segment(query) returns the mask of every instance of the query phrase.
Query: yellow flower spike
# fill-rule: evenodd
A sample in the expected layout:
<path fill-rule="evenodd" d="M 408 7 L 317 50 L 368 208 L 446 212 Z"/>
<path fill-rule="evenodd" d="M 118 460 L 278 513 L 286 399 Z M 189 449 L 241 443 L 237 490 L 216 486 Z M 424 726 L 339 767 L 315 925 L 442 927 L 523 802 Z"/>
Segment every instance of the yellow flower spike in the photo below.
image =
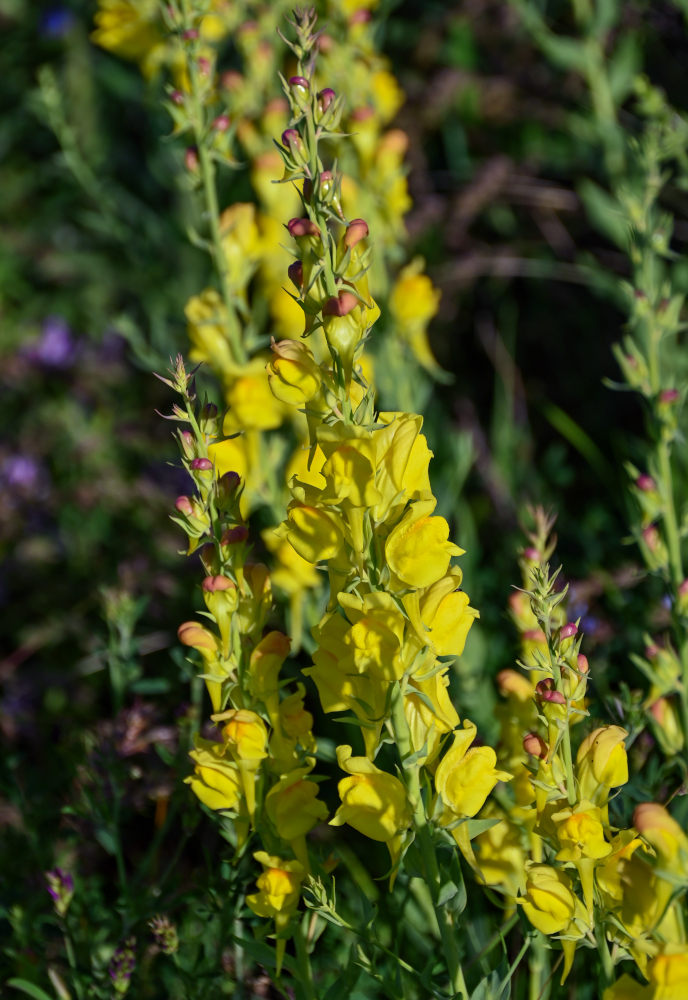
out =
<path fill-rule="evenodd" d="M 680 826 L 662 805 L 648 801 L 637 806 L 633 815 L 633 826 L 657 853 L 661 866 L 680 877 L 688 877 L 688 838 Z"/>
<path fill-rule="evenodd" d="M 428 500 L 432 497 L 428 469 L 432 455 L 424 435 L 420 433 L 423 421 L 421 416 L 390 412 L 381 412 L 377 417 L 384 426 L 375 430 L 375 440 L 377 460 L 376 485 L 383 497 L 372 513 L 377 521 L 385 520 L 392 510 L 401 509 L 408 500 Z"/>
<path fill-rule="evenodd" d="M 315 563 L 333 559 L 341 553 L 344 541 L 343 532 L 334 516 L 309 505 L 293 503 L 288 508 L 288 521 L 285 534 L 288 540 L 298 554 L 308 562 Z"/>
<path fill-rule="evenodd" d="M 513 775 L 496 769 L 496 753 L 491 747 L 477 747 L 469 749 L 476 735 L 476 726 L 469 720 L 464 720 L 463 730 L 455 730 L 452 746 L 440 761 L 435 778 L 435 784 L 445 806 L 454 816 L 465 817 L 474 817 L 482 807 L 487 797 L 499 781 L 510 781 Z"/>
<path fill-rule="evenodd" d="M 260 641 L 251 654 L 249 670 L 248 686 L 251 696 L 264 704 L 274 727 L 279 709 L 279 686 L 278 679 L 281 668 L 290 651 L 291 646 L 289 638 L 279 631 L 272 631 Z"/>
<path fill-rule="evenodd" d="M 372 507 L 380 501 L 380 494 L 375 485 L 375 447 L 373 441 L 363 438 L 344 442 L 332 451 L 321 471 L 327 482 L 323 503 L 331 504 L 345 502 L 347 506 L 358 507 Z"/>
<path fill-rule="evenodd" d="M 366 757 L 353 757 L 351 746 L 338 746 L 337 751 L 338 766 L 351 776 L 339 781 L 338 792 L 342 803 L 329 823 L 334 826 L 348 824 L 365 836 L 373 840 L 386 843 L 394 866 L 398 862 L 401 848 L 401 837 L 411 824 L 412 815 L 404 786 L 398 778 L 379 769 Z"/>
<path fill-rule="evenodd" d="M 385 545 L 385 555 L 391 570 L 402 583 L 410 587 L 419 588 L 430 586 L 446 574 L 452 555 L 462 555 L 465 551 L 449 541 L 449 525 L 442 516 L 428 516 L 435 506 L 434 499 L 430 501 L 419 501 L 412 504 L 410 509 L 390 534 Z"/>
<path fill-rule="evenodd" d="M 594 730 L 581 742 L 576 759 L 576 773 L 581 797 L 600 805 L 606 804 L 611 789 L 624 784 L 628 781 L 628 764 L 624 741 L 628 734 L 626 730 L 618 726 L 606 726 Z"/>
<path fill-rule="evenodd" d="M 265 799 L 266 811 L 280 838 L 289 842 L 305 870 L 309 870 L 308 856 L 304 836 L 318 823 L 325 819 L 328 814 L 327 806 L 318 797 L 318 785 L 307 777 L 309 768 L 299 768 L 283 776 L 270 790 Z"/>
<path fill-rule="evenodd" d="M 264 851 L 254 852 L 254 857 L 263 867 L 263 872 L 257 879 L 258 893 L 247 896 L 246 901 L 250 909 L 257 915 L 266 919 L 273 919 L 278 937 L 276 944 L 276 973 L 279 977 L 286 945 L 284 935 L 291 919 L 298 907 L 301 885 L 306 873 L 302 864 L 296 860 L 283 860 Z"/>
<path fill-rule="evenodd" d="M 496 815 L 503 815 L 499 822 L 476 837 L 474 843 L 478 850 L 476 863 L 482 880 L 486 885 L 498 888 L 509 897 L 512 907 L 519 892 L 523 892 L 525 887 L 525 864 L 527 855 L 523 847 L 521 831 L 506 815 L 500 812 Z"/>
<path fill-rule="evenodd" d="M 267 364 L 267 375 L 270 389 L 275 397 L 283 403 L 293 406 L 303 406 L 313 398 L 320 389 L 322 378 L 321 371 L 307 345 L 301 340 L 283 340 L 278 343 L 272 342 L 271 347 L 274 356 Z"/>
<path fill-rule="evenodd" d="M 584 801 L 574 807 L 565 809 L 553 814 L 550 818 L 555 825 L 560 847 L 555 860 L 573 863 L 579 874 L 585 902 L 589 915 L 593 913 L 593 877 L 596 863 L 611 854 L 612 846 L 605 841 L 601 810 L 589 802 Z"/>
<path fill-rule="evenodd" d="M 570 878 L 563 872 L 548 865 L 526 862 L 526 882 L 525 893 L 517 901 L 534 927 L 547 936 L 568 931 L 572 922 L 577 915 L 585 921 L 586 915 L 581 903 L 572 891 Z"/>

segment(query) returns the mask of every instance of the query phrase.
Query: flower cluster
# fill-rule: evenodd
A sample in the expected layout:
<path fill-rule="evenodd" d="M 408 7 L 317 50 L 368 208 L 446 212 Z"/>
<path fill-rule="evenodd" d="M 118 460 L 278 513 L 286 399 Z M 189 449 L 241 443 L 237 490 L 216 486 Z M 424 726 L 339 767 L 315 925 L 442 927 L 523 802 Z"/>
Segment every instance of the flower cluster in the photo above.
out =
<path fill-rule="evenodd" d="M 636 807 L 630 828 L 620 828 L 610 817 L 610 798 L 629 779 L 625 730 L 617 725 L 596 726 L 582 734 L 574 755 L 575 735 L 587 717 L 588 660 L 580 651 L 582 636 L 577 623 L 565 619 L 566 587 L 558 587 L 558 573 L 550 573 L 548 562 L 555 544 L 549 540 L 552 523 L 541 511 L 536 511 L 536 528 L 521 558 L 525 589 L 514 592 L 510 610 L 521 637 L 522 672 L 504 670 L 498 679 L 502 695 L 500 760 L 514 775 L 510 801 L 489 810 L 498 822 L 476 839 L 477 864 L 481 877 L 522 909 L 531 924 L 546 937 L 560 940 L 564 956 L 562 983 L 569 974 L 577 947 L 597 946 L 608 982 L 615 964 L 630 957 L 651 981 L 665 954 L 685 953 L 685 936 L 676 889 L 685 883 L 688 839 L 663 806 L 649 801 Z M 606 996 L 623 997 L 627 975 Z"/>

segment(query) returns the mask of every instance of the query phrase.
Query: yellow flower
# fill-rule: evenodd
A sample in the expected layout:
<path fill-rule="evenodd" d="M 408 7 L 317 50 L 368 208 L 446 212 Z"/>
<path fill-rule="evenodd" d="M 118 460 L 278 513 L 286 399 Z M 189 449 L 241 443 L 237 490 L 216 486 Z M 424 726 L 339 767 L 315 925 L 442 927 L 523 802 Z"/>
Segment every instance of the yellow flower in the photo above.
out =
<path fill-rule="evenodd" d="M 341 552 L 344 540 L 342 531 L 335 517 L 312 506 L 293 503 L 289 505 L 286 529 L 286 537 L 298 554 L 308 562 L 315 563 L 335 558 Z"/>
<path fill-rule="evenodd" d="M 448 669 L 433 671 L 425 678 L 420 670 L 418 675 L 410 677 L 404 700 L 404 709 L 410 732 L 413 748 L 418 753 L 426 746 L 426 757 L 421 762 L 427 764 L 432 762 L 439 752 L 441 739 L 443 735 L 454 730 L 459 724 L 459 717 L 449 696 L 448 689 L 449 684 Z"/>
<path fill-rule="evenodd" d="M 469 596 L 459 589 L 462 577 L 461 571 L 454 567 L 448 574 L 437 581 L 421 594 L 414 590 L 402 599 L 420 642 L 429 645 L 437 656 L 459 656 L 463 652 L 468 632 L 479 613 L 469 605 Z"/>
<path fill-rule="evenodd" d="M 498 887 L 515 902 L 515 897 L 525 889 L 525 869 L 526 855 L 521 842 L 521 834 L 517 826 L 506 817 L 476 837 L 474 842 L 478 850 L 478 869 L 486 885 Z"/>
<path fill-rule="evenodd" d="M 159 8 L 156 0 L 99 0 L 98 9 L 94 16 L 95 28 L 91 35 L 92 42 L 122 58 L 138 62 L 144 75 L 148 77 L 152 76 L 165 58 L 166 52 L 165 40 L 159 20 Z"/>
<path fill-rule="evenodd" d="M 418 362 L 429 371 L 436 372 L 439 367 L 430 347 L 427 332 L 428 325 L 437 312 L 440 298 L 439 290 L 434 287 L 429 277 L 421 272 L 425 264 L 421 258 L 417 258 L 402 269 L 390 295 L 389 307 L 397 332 L 409 345 Z"/>
<path fill-rule="evenodd" d="M 267 371 L 270 389 L 277 399 L 292 406 L 303 406 L 314 397 L 319 390 L 322 381 L 320 368 L 316 363 L 310 350 L 302 340 L 284 340 L 272 344 L 273 358 L 268 362 Z"/>
<path fill-rule="evenodd" d="M 421 588 L 430 586 L 446 574 L 452 555 L 461 555 L 465 551 L 449 541 L 449 527 L 446 520 L 439 516 L 428 516 L 435 505 L 434 500 L 416 502 L 389 535 L 385 548 L 385 555 L 390 568 L 402 583 L 414 588 Z"/>
<path fill-rule="evenodd" d="M 252 203 L 235 203 L 223 212 L 219 219 L 222 247 L 224 254 L 227 277 L 229 284 L 234 291 L 244 293 L 260 259 L 261 249 L 261 240 L 256 218 L 256 206 Z"/>
<path fill-rule="evenodd" d="M 608 856 L 612 850 L 611 846 L 604 838 L 601 810 L 590 802 L 584 801 L 574 807 L 565 809 L 552 814 L 551 821 L 555 824 L 557 837 L 561 846 L 556 856 L 556 860 L 573 863 L 578 871 L 588 912 L 592 914 L 593 902 L 593 878 L 596 862 Z"/>
<path fill-rule="evenodd" d="M 279 631 L 272 631 L 260 641 L 251 654 L 249 672 L 248 685 L 251 696 L 264 704 L 272 721 L 279 709 L 279 686 L 278 679 L 281 668 L 290 651 L 290 641 L 288 637 Z"/>
<path fill-rule="evenodd" d="M 657 853 L 661 866 L 679 877 L 688 877 L 688 836 L 663 806 L 657 803 L 650 802 L 637 805 L 633 815 L 633 824 L 640 834 L 654 849 Z"/>
<path fill-rule="evenodd" d="M 188 337 L 191 345 L 190 358 L 193 362 L 207 363 L 225 379 L 230 378 L 236 367 L 227 333 L 227 311 L 218 293 L 213 289 L 206 289 L 199 295 L 191 297 L 185 307 Z"/>
<path fill-rule="evenodd" d="M 280 426 L 285 416 L 285 407 L 271 390 L 265 365 L 265 359 L 257 356 L 241 369 L 241 374 L 234 378 L 225 393 L 229 409 L 223 424 L 224 434 L 231 434 L 241 429 L 254 430 L 269 430 Z"/>
<path fill-rule="evenodd" d="M 318 799 L 318 785 L 307 778 L 308 768 L 299 768 L 283 776 L 269 791 L 265 800 L 266 811 L 278 834 L 283 840 L 292 841 L 302 837 L 320 821 L 327 817 L 327 808 L 324 802 Z"/>
<path fill-rule="evenodd" d="M 572 891 L 571 882 L 566 874 L 545 864 L 536 864 L 530 861 L 525 863 L 527 873 L 525 893 L 515 901 L 521 906 L 532 925 L 546 935 L 563 934 L 570 940 L 561 940 L 565 958 L 561 982 L 565 981 L 572 965 L 576 947 L 576 939 L 582 937 L 587 927 L 587 915 L 582 903 Z"/>
<path fill-rule="evenodd" d="M 242 800 L 242 783 L 238 768 L 235 762 L 225 759 L 224 755 L 225 749 L 223 744 L 197 738 L 194 750 L 189 753 L 194 763 L 194 774 L 185 780 L 199 800 L 213 810 L 238 810 Z"/>
<path fill-rule="evenodd" d="M 392 412 L 381 412 L 378 417 L 382 426 L 374 432 L 376 451 L 376 485 L 383 497 L 373 512 L 376 520 L 381 521 L 386 519 L 392 509 L 402 508 L 408 500 L 428 499 L 432 497 L 428 469 L 432 455 L 424 435 L 420 433 L 423 421 L 421 416 Z"/>
<path fill-rule="evenodd" d="M 274 920 L 278 935 L 283 935 L 286 931 L 291 918 L 298 908 L 301 884 L 306 873 L 301 862 L 294 860 L 285 860 L 260 851 L 254 853 L 254 857 L 263 867 L 263 872 L 257 879 L 258 893 L 247 896 L 246 901 L 250 909 L 258 916 Z M 281 969 L 286 943 L 284 937 L 278 937 L 276 948 L 277 976 Z"/>
<path fill-rule="evenodd" d="M 476 726 L 469 720 L 464 720 L 463 730 L 455 730 L 452 746 L 442 759 L 437 769 L 435 783 L 444 804 L 454 816 L 472 817 L 481 809 L 487 797 L 499 781 L 509 781 L 512 776 L 496 769 L 496 753 L 491 747 L 476 747 L 468 749 L 476 736 Z"/>
<path fill-rule="evenodd" d="M 647 985 L 643 986 L 625 974 L 611 987 L 604 992 L 602 1000 L 683 1000 L 688 994 L 688 950 L 685 945 L 674 946 L 665 945 L 661 953 L 650 960 L 646 974 L 649 981 Z"/>
<path fill-rule="evenodd" d="M 628 781 L 628 765 L 624 741 L 628 734 L 624 729 L 618 726 L 606 726 L 594 730 L 581 743 L 576 757 L 577 775 L 581 797 L 602 805 L 606 803 L 611 788 L 624 784 Z"/>
<path fill-rule="evenodd" d="M 351 776 L 339 781 L 338 791 L 342 802 L 330 824 L 336 826 L 346 823 L 370 839 L 386 843 L 394 864 L 397 860 L 400 852 L 402 835 L 410 825 L 412 816 L 403 784 L 398 778 L 379 769 L 366 757 L 353 757 L 351 746 L 338 746 L 337 751 L 338 765 Z"/>
<path fill-rule="evenodd" d="M 213 717 L 215 722 L 224 722 L 222 733 L 225 742 L 233 756 L 238 761 L 256 763 L 267 756 L 267 730 L 264 722 L 255 712 L 244 709 L 232 709 Z"/>

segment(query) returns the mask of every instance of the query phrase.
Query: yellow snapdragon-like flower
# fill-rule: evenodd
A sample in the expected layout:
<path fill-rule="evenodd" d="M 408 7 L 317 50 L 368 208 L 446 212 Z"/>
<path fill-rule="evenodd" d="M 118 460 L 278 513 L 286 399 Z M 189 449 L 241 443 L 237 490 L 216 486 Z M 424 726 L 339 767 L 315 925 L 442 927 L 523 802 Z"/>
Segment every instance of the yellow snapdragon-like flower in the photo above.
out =
<path fill-rule="evenodd" d="M 511 779 L 511 775 L 496 768 L 496 752 L 490 747 L 470 747 L 477 733 L 476 726 L 469 720 L 464 720 L 463 729 L 455 731 L 452 746 L 442 759 L 437 769 L 435 783 L 444 804 L 451 813 L 459 817 L 474 817 L 483 806 L 487 797 L 499 781 L 507 781 Z"/>
<path fill-rule="evenodd" d="M 560 848 L 556 855 L 556 860 L 572 863 L 578 871 L 588 912 L 592 914 L 593 904 L 593 877 L 595 864 L 612 853 L 612 846 L 605 840 L 601 809 L 589 802 L 584 801 L 577 805 L 552 814 L 551 821 L 555 826 Z"/>
<path fill-rule="evenodd" d="M 455 567 L 446 575 L 422 592 L 413 591 L 403 598 L 403 604 L 415 629 L 418 640 L 424 645 L 428 644 L 437 656 L 459 656 L 463 651 L 468 633 L 479 613 L 469 605 L 470 599 L 467 594 L 459 589 L 462 578 L 461 570 Z"/>
<path fill-rule="evenodd" d="M 628 782 L 628 763 L 624 741 L 628 734 L 626 730 L 618 726 L 605 726 L 594 730 L 581 742 L 576 759 L 576 770 L 581 797 L 601 805 L 605 804 L 612 789 Z"/>
<path fill-rule="evenodd" d="M 190 785 L 193 792 L 205 805 L 214 810 L 238 810 L 242 799 L 242 783 L 238 768 L 235 762 L 225 757 L 225 748 L 223 744 L 197 737 L 194 750 L 189 753 L 194 763 L 194 774 L 186 778 L 185 782 Z"/>
<path fill-rule="evenodd" d="M 418 362 L 430 372 L 437 372 L 438 365 L 430 346 L 427 333 L 428 325 L 436 314 L 439 306 L 440 292 L 433 285 L 429 277 L 422 272 L 424 265 L 423 259 L 417 258 L 401 270 L 390 295 L 389 302 L 390 313 L 395 324 L 395 330 L 402 339 L 407 342 Z"/>
<path fill-rule="evenodd" d="M 301 340 L 286 340 L 272 344 L 273 356 L 267 367 L 269 387 L 275 397 L 283 402 L 292 406 L 303 406 L 314 397 L 320 388 L 322 380 L 321 371 L 307 345 Z"/>
<path fill-rule="evenodd" d="M 261 254 L 261 239 L 256 217 L 256 207 L 254 203 L 234 203 L 222 213 L 219 221 L 226 273 L 228 282 L 235 294 L 245 295 L 249 283 L 259 263 Z"/>
<path fill-rule="evenodd" d="M 313 780 L 308 778 L 309 768 L 299 768 L 284 775 L 280 779 L 269 791 L 265 800 L 266 811 L 279 836 L 290 843 L 306 868 L 307 864 L 307 852 L 304 845 L 297 844 L 316 824 L 327 817 L 327 806 L 318 797 L 318 786 Z"/>
<path fill-rule="evenodd" d="M 650 802 L 637 805 L 633 815 L 633 825 L 640 834 L 656 851 L 661 867 L 680 877 L 688 878 L 688 837 L 681 827 L 665 808 L 657 803 Z"/>
<path fill-rule="evenodd" d="M 306 873 L 302 863 L 296 860 L 285 860 L 262 851 L 254 852 L 254 857 L 263 867 L 263 871 L 257 880 L 258 893 L 247 896 L 246 901 L 251 910 L 260 917 L 274 920 L 278 938 L 276 947 L 277 973 L 279 975 L 284 954 L 286 942 L 283 936 L 291 919 L 298 907 L 301 885 Z"/>
<path fill-rule="evenodd" d="M 683 1000 L 688 994 L 688 948 L 684 946 L 669 946 L 664 947 L 662 952 L 650 960 L 647 969 L 648 985 L 642 985 L 625 973 L 614 985 L 605 990 L 602 1000 Z"/>
<path fill-rule="evenodd" d="M 337 757 L 340 768 L 350 775 L 339 782 L 338 790 L 342 802 L 330 824 L 337 826 L 346 823 L 370 839 L 386 843 L 394 865 L 399 857 L 403 834 L 411 824 L 411 812 L 403 785 L 398 778 L 379 769 L 366 757 L 353 757 L 351 746 L 338 746 Z"/>
<path fill-rule="evenodd" d="M 410 587 L 421 588 L 430 586 L 446 574 L 452 555 L 461 555 L 465 551 L 449 541 L 449 525 L 442 516 L 429 516 L 435 505 L 434 501 L 416 501 L 389 535 L 385 548 L 386 559 L 395 576 L 404 584 Z"/>
<path fill-rule="evenodd" d="M 584 906 L 572 890 L 571 880 L 564 872 L 545 864 L 534 863 L 529 861 L 526 865 L 526 883 L 524 895 L 517 899 L 528 919 L 534 927 L 546 935 L 563 934 L 570 940 L 561 940 L 564 953 L 564 964 L 561 983 L 563 983 L 569 974 L 575 953 L 576 939 L 583 936 L 587 927 L 588 919 Z"/>

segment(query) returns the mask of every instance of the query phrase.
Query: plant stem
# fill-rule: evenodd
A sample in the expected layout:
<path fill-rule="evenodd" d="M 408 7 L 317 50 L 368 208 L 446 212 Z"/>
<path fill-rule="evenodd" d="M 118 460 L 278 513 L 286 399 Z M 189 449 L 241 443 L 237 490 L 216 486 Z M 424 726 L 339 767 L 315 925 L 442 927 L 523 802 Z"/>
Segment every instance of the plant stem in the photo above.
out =
<path fill-rule="evenodd" d="M 294 936 L 296 959 L 299 976 L 298 986 L 304 1000 L 318 1000 L 313 981 L 311 966 L 307 948 L 300 922 L 296 928 Z"/>
<path fill-rule="evenodd" d="M 392 695 L 392 710 L 391 725 L 401 759 L 411 806 L 413 810 L 413 823 L 422 860 L 426 882 L 429 888 L 439 929 L 448 970 L 452 995 L 468 1000 L 468 993 L 457 945 L 456 929 L 452 916 L 447 907 L 439 905 L 439 895 L 441 888 L 441 879 L 432 831 L 427 819 L 420 786 L 419 765 L 403 767 L 404 762 L 413 752 L 408 725 L 403 706 L 403 694 L 398 683 Z"/>

